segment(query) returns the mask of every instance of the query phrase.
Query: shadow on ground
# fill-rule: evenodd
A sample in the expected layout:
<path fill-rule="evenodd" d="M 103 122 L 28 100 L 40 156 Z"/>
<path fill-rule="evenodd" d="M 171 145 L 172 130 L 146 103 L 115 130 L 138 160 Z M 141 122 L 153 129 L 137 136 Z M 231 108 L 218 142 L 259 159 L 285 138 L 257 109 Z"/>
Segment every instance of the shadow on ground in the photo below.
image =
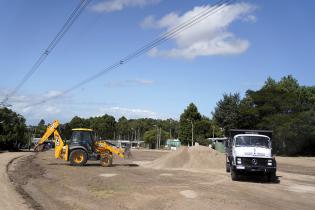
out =
<path fill-rule="evenodd" d="M 268 178 L 264 176 L 258 176 L 260 175 L 254 176 L 248 176 L 242 175 L 240 176 L 238 181 L 243 182 L 261 183 L 274 184 L 280 184 L 280 180 L 281 176 L 276 176 L 275 180 L 268 180 Z"/>
<path fill-rule="evenodd" d="M 109 167 L 139 167 L 139 165 L 137 164 L 113 164 L 113 165 Z M 101 164 L 99 163 L 89 163 L 84 166 L 82 167 L 101 167 Z M 76 166 L 72 166 L 68 163 L 49 163 L 46 165 L 54 165 L 67 166 L 74 167 Z"/>

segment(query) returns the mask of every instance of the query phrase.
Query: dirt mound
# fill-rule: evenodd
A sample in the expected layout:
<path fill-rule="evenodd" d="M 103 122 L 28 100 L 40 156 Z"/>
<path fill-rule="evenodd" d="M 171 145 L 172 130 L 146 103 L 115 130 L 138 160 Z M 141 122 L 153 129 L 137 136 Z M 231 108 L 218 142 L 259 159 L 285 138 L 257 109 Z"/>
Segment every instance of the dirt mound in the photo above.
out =
<path fill-rule="evenodd" d="M 214 150 L 204 146 L 195 146 L 193 147 L 182 147 L 177 150 L 159 158 L 147 165 L 149 167 L 157 169 L 175 168 L 178 169 L 223 169 L 225 165 L 225 155 Z"/>

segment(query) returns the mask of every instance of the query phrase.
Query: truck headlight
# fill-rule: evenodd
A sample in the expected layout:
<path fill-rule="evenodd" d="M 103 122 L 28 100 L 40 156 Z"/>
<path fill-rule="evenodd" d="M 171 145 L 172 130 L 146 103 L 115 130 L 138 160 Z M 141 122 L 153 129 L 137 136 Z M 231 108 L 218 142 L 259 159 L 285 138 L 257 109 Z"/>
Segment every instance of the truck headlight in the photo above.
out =
<path fill-rule="evenodd" d="M 270 158 L 267 163 L 268 166 L 272 166 L 272 160 Z"/>
<path fill-rule="evenodd" d="M 242 163 L 241 158 L 237 158 L 236 160 L 238 161 L 236 161 L 238 165 L 241 165 Z"/>

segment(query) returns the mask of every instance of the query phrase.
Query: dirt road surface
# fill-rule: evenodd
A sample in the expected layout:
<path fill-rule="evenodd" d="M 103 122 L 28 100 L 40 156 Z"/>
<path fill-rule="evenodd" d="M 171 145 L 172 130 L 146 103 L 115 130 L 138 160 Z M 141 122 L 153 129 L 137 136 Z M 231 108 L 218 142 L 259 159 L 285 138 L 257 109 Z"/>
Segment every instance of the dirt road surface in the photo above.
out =
<path fill-rule="evenodd" d="M 10 210 L 14 210 L 18 209 L 21 210 L 26 209 L 30 209 L 30 207 L 27 203 L 23 198 L 21 194 L 17 192 L 17 190 L 13 184 L 10 180 L 7 173 L 7 168 L 10 163 L 17 158 L 26 157 L 32 154 L 28 153 L 17 153 L 3 152 L 5 153 L 0 153 L 0 196 L 0 209 Z"/>
<path fill-rule="evenodd" d="M 141 209 L 145 210 L 150 209 L 233 209 L 266 209 L 270 210 L 277 209 L 308 210 L 315 209 L 315 171 L 314 158 L 306 158 L 294 159 L 279 158 L 279 183 L 268 183 L 260 178 L 250 179 L 246 178 L 238 182 L 231 181 L 230 176 L 222 169 L 205 170 L 155 169 L 140 166 L 167 154 L 166 152 L 160 152 L 135 150 L 133 154 L 133 160 L 123 160 L 116 157 L 113 167 L 104 168 L 100 166 L 98 162 L 91 162 L 85 167 L 71 167 L 68 163 L 55 159 L 52 151 L 40 153 L 35 157 L 19 158 L 13 170 L 8 171 L 10 176 L 32 199 L 28 199 L 34 209 Z M 225 164 L 221 161 L 216 164 Z"/>

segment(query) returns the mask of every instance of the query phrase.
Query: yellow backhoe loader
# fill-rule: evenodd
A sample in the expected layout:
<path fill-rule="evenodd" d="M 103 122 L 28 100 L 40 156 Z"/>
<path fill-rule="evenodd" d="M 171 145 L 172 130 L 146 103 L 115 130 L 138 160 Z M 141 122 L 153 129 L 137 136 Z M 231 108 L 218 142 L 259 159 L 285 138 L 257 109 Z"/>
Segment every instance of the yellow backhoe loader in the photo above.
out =
<path fill-rule="evenodd" d="M 84 128 L 80 128 L 72 129 L 72 135 L 70 141 L 65 142 L 61 137 L 58 131 L 59 121 L 55 120 L 52 124 L 48 126 L 45 133 L 34 148 L 35 151 L 42 151 L 45 143 L 52 134 L 54 135 L 55 151 L 55 158 L 62 159 L 66 161 L 70 161 L 70 164 L 74 166 L 84 166 L 88 160 L 100 160 L 101 166 L 111 166 L 113 159 L 113 154 L 115 154 L 122 158 L 124 158 L 129 155 L 129 149 L 118 148 L 112 144 L 107 141 L 103 140 L 96 140 L 94 131 L 92 129 Z"/>

